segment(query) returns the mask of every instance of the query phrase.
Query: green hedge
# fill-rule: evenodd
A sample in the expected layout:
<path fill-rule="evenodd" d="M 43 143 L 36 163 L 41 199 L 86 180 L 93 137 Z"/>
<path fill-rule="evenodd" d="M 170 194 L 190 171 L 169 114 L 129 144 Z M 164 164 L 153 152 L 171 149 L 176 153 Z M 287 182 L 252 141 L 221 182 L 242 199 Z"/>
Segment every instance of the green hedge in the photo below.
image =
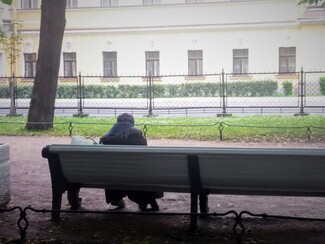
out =
<path fill-rule="evenodd" d="M 181 97 L 213 97 L 220 96 L 220 88 L 219 84 L 213 83 L 182 83 L 180 84 L 156 84 L 153 89 L 154 97 L 158 98 Z M 148 95 L 148 89 L 147 85 L 120 85 L 116 86 L 92 85 L 86 85 L 84 91 L 85 98 L 146 98 Z M 229 82 L 226 87 L 227 87 L 227 96 L 271 96 L 277 93 L 277 82 L 269 80 L 264 81 L 236 82 Z M 78 94 L 77 85 L 59 85 L 57 91 L 57 98 L 77 98 Z M 32 90 L 32 85 L 18 85 L 17 90 L 18 98 L 30 98 Z M 0 98 L 9 98 L 9 89 L 7 85 L 0 85 Z"/>
<path fill-rule="evenodd" d="M 282 84 L 285 97 L 286 96 L 291 96 L 293 91 L 293 86 L 292 82 L 288 81 L 284 81 Z"/>
<path fill-rule="evenodd" d="M 276 81 L 269 80 L 265 80 L 263 81 L 235 82 L 231 82 L 227 84 L 227 95 L 230 96 L 254 97 L 256 96 L 260 97 L 265 96 L 272 96 L 276 94 L 277 89 L 278 85 Z"/>
<path fill-rule="evenodd" d="M 8 84 L 0 84 L 0 98 L 9 98 L 10 96 L 10 92 Z"/>
<path fill-rule="evenodd" d="M 325 95 L 325 76 L 319 78 L 320 91 L 322 95 Z"/>

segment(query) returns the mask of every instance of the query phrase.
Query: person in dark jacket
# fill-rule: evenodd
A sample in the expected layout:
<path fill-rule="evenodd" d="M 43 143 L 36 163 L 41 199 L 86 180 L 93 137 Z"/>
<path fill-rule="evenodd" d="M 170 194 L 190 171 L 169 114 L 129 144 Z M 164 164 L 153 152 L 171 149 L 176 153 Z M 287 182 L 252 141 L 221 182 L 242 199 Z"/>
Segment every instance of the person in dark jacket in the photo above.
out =
<path fill-rule="evenodd" d="M 142 131 L 134 126 L 134 118 L 132 114 L 127 113 L 123 113 L 117 117 L 117 123 L 112 127 L 110 131 L 100 138 L 100 143 L 104 144 L 115 145 L 147 145 L 147 140 L 143 135 Z M 156 199 L 163 197 L 163 192 L 134 191 L 111 190 L 107 189 L 105 191 L 106 202 L 110 204 L 119 208 L 124 208 L 125 206 L 124 197 L 128 196 L 129 199 L 137 203 L 141 210 L 159 210 L 159 206 Z M 151 209 L 147 209 L 147 204 L 151 204 Z"/>

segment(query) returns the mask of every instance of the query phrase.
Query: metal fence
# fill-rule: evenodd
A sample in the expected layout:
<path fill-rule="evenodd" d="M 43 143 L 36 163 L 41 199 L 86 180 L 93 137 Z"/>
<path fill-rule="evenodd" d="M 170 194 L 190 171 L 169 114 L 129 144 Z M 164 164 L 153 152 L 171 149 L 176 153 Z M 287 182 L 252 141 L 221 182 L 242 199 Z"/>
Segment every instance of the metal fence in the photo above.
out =
<path fill-rule="evenodd" d="M 321 85 L 320 79 L 325 76 L 325 71 L 313 72 L 306 72 L 302 71 L 287 74 L 270 72 L 260 73 L 248 73 L 240 75 L 231 73 L 207 74 L 199 76 L 176 75 L 148 76 L 122 76 L 114 77 L 92 76 L 59 77 L 57 96 L 55 106 L 56 114 L 78 115 L 91 114 L 117 114 L 121 112 L 129 112 L 151 116 L 156 115 L 175 115 L 179 114 L 186 115 L 193 114 L 197 115 L 212 114 L 216 115 L 241 114 L 286 114 L 325 113 L 325 98 L 324 89 Z M 0 114 L 10 113 L 14 115 L 18 111 L 27 113 L 29 106 L 33 82 L 33 79 L 21 77 L 1 77 L 0 82 Z"/>
<path fill-rule="evenodd" d="M 209 216 L 222 218 L 225 217 L 232 217 L 234 221 L 232 228 L 232 231 L 237 244 L 242 244 L 244 238 L 247 233 L 247 229 L 245 225 L 245 220 L 252 217 L 255 218 L 267 219 L 294 220 L 304 222 L 308 222 L 312 221 L 321 223 L 325 222 L 325 218 L 315 218 L 295 216 L 271 215 L 264 213 L 260 214 L 252 213 L 248 211 L 244 211 L 238 212 L 234 210 L 230 210 L 226 212 L 220 213 L 215 212 L 211 213 L 202 213 L 162 212 L 130 212 L 132 211 L 125 212 L 118 211 L 116 212 L 110 211 L 106 211 L 74 210 L 52 210 L 43 208 L 41 209 L 37 209 L 30 206 L 23 208 L 19 206 L 15 206 L 10 208 L 0 208 L 0 214 L 8 212 L 11 213 L 12 218 L 18 219 L 17 224 L 19 231 L 20 238 L 17 238 L 14 242 L 5 241 L 5 243 L 28 243 L 27 232 L 29 225 L 29 212 L 39 213 L 43 214 L 56 212 L 72 214 L 99 214 L 112 215 L 116 214 L 121 215 L 139 215 L 144 216 L 148 215 L 159 216 L 186 216 L 190 218 L 205 217 L 209 217 Z M 195 232 L 188 230 L 186 240 L 175 236 L 174 238 L 180 241 L 189 241 Z M 15 214 L 14 211 L 19 211 L 19 216 L 12 216 Z M 220 221 L 220 219 L 215 218 L 214 220 Z M 200 234 L 199 231 L 196 235 Z"/>

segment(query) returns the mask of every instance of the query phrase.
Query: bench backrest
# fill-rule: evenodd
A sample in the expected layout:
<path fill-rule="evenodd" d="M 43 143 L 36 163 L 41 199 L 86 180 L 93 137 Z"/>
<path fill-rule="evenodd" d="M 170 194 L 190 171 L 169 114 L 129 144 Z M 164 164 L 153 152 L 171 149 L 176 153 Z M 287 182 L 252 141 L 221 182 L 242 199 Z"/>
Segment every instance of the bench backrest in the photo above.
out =
<path fill-rule="evenodd" d="M 62 169 L 64 176 L 68 182 L 79 183 L 86 186 L 95 187 L 109 187 L 123 189 L 178 191 L 191 191 L 191 183 L 189 175 L 189 162 L 194 160 L 198 167 L 196 171 L 200 187 L 208 189 L 213 193 L 234 194 L 289 195 L 309 195 L 321 196 L 325 195 L 325 149 L 284 149 L 278 148 L 274 149 L 260 148 L 219 148 L 189 147 L 116 146 L 108 145 L 50 145 L 48 151 L 59 155 Z"/>

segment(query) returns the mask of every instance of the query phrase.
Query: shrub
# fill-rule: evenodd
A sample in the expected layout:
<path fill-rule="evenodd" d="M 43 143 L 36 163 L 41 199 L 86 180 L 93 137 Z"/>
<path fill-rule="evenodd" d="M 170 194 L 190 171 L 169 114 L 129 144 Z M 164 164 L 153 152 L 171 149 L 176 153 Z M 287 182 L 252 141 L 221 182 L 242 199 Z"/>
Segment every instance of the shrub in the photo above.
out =
<path fill-rule="evenodd" d="M 0 84 L 0 98 L 9 98 L 10 96 L 10 92 L 8 84 Z"/>
<path fill-rule="evenodd" d="M 78 91 L 77 89 L 77 85 L 59 85 L 57 89 L 57 98 L 77 98 Z"/>
<path fill-rule="evenodd" d="M 284 81 L 282 84 L 284 92 L 284 95 L 287 96 L 291 96 L 293 91 L 293 86 L 292 82 L 288 81 Z"/>
<path fill-rule="evenodd" d="M 319 78 L 320 91 L 322 95 L 325 95 L 325 76 Z"/>
<path fill-rule="evenodd" d="M 220 83 L 206 83 L 198 82 L 196 83 L 164 84 L 155 84 L 153 88 L 154 97 L 159 98 L 184 97 L 213 97 L 220 96 Z M 147 98 L 148 94 L 148 85 L 131 85 L 125 84 L 117 85 L 103 85 L 99 84 L 97 85 L 85 85 L 82 94 L 87 98 Z M 264 81 L 236 82 L 229 82 L 226 87 L 228 96 L 271 96 L 275 94 L 277 89 L 277 82 L 270 80 Z M 65 84 L 60 84 L 57 89 L 57 98 L 62 99 L 62 98 L 71 99 L 80 97 L 77 85 Z M 18 85 L 17 90 L 18 98 L 31 98 L 32 85 Z M 9 98 L 10 94 L 8 84 L 4 85 L 0 84 L 0 98 Z M 323 92 L 325 93 L 325 81 L 322 81 Z"/>
<path fill-rule="evenodd" d="M 30 98 L 32 93 L 32 85 L 17 85 L 17 97 L 20 98 Z"/>
<path fill-rule="evenodd" d="M 251 81 L 229 82 L 227 85 L 227 95 L 230 96 L 256 97 L 257 96 L 272 96 L 276 93 L 277 87 L 278 85 L 276 81 L 268 80 L 265 80 L 261 81 Z"/>

